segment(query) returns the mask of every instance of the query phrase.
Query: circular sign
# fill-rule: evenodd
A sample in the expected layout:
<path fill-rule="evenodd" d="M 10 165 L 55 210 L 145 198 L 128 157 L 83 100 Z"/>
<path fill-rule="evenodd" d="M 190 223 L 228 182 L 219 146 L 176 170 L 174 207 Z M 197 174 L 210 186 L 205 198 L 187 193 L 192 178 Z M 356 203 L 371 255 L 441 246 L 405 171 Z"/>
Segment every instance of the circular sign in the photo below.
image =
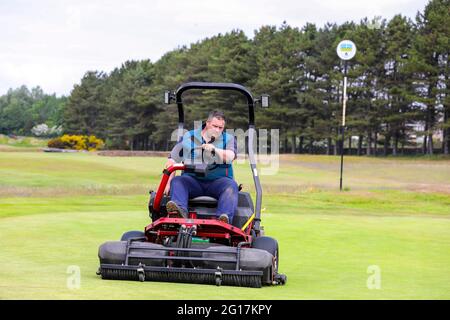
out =
<path fill-rule="evenodd" d="M 340 59 L 345 60 L 349 60 L 353 58 L 355 56 L 356 52 L 356 46 L 352 41 L 348 40 L 342 40 L 338 45 L 336 50 L 338 55 Z"/>

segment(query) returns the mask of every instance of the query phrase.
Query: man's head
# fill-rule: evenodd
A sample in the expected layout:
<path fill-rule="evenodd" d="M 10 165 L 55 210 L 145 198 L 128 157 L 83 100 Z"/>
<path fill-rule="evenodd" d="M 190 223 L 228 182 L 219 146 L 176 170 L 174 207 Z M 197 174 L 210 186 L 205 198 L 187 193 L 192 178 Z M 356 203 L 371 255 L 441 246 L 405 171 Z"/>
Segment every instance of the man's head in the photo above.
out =
<path fill-rule="evenodd" d="M 216 110 L 210 112 L 204 129 L 205 130 L 208 137 L 210 138 L 214 137 L 216 139 L 221 135 L 224 129 L 225 125 L 225 117 L 223 112 Z"/>

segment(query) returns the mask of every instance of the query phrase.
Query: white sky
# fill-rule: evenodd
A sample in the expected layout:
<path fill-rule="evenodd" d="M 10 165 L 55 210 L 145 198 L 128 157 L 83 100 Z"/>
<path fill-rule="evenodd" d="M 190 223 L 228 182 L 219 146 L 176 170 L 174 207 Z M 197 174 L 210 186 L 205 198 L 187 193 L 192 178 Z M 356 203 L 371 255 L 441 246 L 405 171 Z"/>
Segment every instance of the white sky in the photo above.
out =
<path fill-rule="evenodd" d="M 236 29 L 242 29 L 249 37 L 253 37 L 254 31 L 263 25 L 273 25 L 280 26 L 284 20 L 291 26 L 301 28 L 308 22 L 315 23 L 319 28 L 327 22 L 341 23 L 352 20 L 358 23 L 363 17 L 373 18 L 378 15 L 388 19 L 399 13 L 414 18 L 417 12 L 423 10 L 428 0 L 329 0 L 313 1 L 291 0 L 228 0 L 224 1 L 204 0 L 157 0 L 153 1 L 127 0 L 118 1 L 112 0 L 42 0 L 38 1 L 24 0 L 1 0 L 0 5 L 0 96 L 10 88 L 16 88 L 23 84 L 30 88 L 38 85 L 42 87 L 46 93 L 68 94 L 87 70 L 100 70 L 109 72 L 126 60 L 135 59 L 151 59 L 154 63 L 165 53 L 179 46 L 188 45 L 199 40 Z"/>

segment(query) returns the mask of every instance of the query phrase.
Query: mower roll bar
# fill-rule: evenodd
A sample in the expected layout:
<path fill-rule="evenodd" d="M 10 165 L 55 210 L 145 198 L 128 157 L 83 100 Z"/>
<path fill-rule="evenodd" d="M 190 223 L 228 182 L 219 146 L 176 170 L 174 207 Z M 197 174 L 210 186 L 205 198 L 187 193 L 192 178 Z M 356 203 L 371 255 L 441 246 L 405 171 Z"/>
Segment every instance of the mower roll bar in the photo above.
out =
<path fill-rule="evenodd" d="M 249 125 L 254 125 L 254 107 L 255 101 L 250 91 L 243 86 L 238 84 L 230 83 L 220 83 L 198 82 L 190 82 L 181 85 L 175 92 L 175 100 L 177 104 L 179 116 L 179 123 L 184 123 L 184 113 L 182 99 L 182 94 L 186 91 L 195 89 L 212 90 L 226 90 L 235 91 L 239 92 L 245 96 L 247 100 L 249 116 Z"/>
<path fill-rule="evenodd" d="M 183 135 L 184 127 L 184 112 L 182 98 L 183 93 L 189 90 L 193 90 L 197 89 L 204 90 L 225 90 L 238 92 L 245 96 L 247 100 L 249 120 L 248 141 L 248 152 L 251 170 L 256 191 L 256 195 L 254 227 L 256 233 L 260 233 L 260 221 L 262 197 L 262 190 L 256 165 L 256 160 L 253 148 L 254 144 L 254 140 L 256 136 L 254 107 L 257 102 L 261 102 L 262 107 L 268 107 L 269 103 L 269 95 L 262 95 L 260 99 L 254 99 L 250 91 L 242 85 L 233 83 L 194 82 L 189 82 L 180 85 L 174 93 L 167 91 L 165 93 L 165 103 L 170 104 L 174 99 L 177 105 L 179 121 L 178 122 L 178 140 L 180 140 Z"/>

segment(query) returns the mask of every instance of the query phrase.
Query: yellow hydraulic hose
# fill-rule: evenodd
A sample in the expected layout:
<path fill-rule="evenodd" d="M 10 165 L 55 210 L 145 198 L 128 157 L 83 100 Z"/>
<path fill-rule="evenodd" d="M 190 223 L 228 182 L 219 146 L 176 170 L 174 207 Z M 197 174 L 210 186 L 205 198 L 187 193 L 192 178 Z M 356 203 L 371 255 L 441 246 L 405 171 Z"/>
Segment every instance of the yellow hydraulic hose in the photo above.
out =
<path fill-rule="evenodd" d="M 244 231 L 253 220 L 255 218 L 255 214 L 254 212 L 245 224 L 245 225 L 240 229 Z"/>

